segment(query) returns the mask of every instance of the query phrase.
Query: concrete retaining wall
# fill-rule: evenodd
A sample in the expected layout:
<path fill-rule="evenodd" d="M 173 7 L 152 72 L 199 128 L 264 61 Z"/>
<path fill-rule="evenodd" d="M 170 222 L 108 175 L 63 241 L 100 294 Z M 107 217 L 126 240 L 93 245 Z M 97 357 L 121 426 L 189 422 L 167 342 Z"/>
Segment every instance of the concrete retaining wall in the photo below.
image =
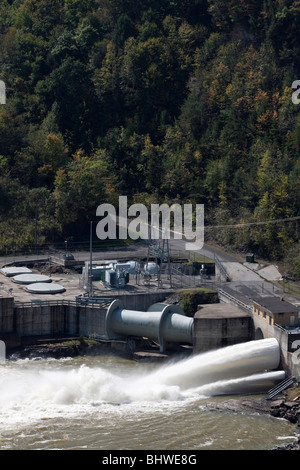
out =
<path fill-rule="evenodd" d="M 35 305 L 31 307 L 15 308 L 15 323 L 16 325 L 15 332 L 22 336 L 34 336 L 70 334 L 75 334 L 77 326 L 77 322 L 76 318 L 77 314 L 77 307 L 58 305 L 47 305 L 41 306 Z"/>
<path fill-rule="evenodd" d="M 289 375 L 300 376 L 300 349 L 299 352 L 299 358 L 296 352 L 297 344 L 298 340 L 300 346 L 300 335 L 296 334 L 290 334 L 285 330 L 281 328 L 274 326 L 270 325 L 265 321 L 253 314 L 254 334 L 254 339 L 271 338 L 276 338 L 280 345 L 281 353 L 281 363 L 282 367 Z"/>
<path fill-rule="evenodd" d="M 15 306 L 13 297 L 0 297 L 0 340 L 5 341 L 7 349 L 19 346 L 24 338 L 46 336 L 53 337 L 63 335 L 85 335 L 96 334 L 102 336 L 106 336 L 105 322 L 106 308 L 75 304 L 35 305 L 20 308 Z M 277 339 L 280 345 L 282 358 L 282 367 L 290 374 L 300 377 L 300 349 L 297 356 L 295 342 L 300 341 L 300 335 L 290 335 L 283 329 L 269 325 L 264 321 L 256 316 L 247 315 L 239 310 L 234 313 L 234 306 L 226 304 L 202 306 L 207 309 L 214 309 L 210 318 L 209 310 L 204 315 L 196 313 L 194 319 L 194 334 L 193 339 L 195 352 L 201 352 L 251 340 L 273 337 Z M 126 309 L 145 311 L 153 304 L 164 301 L 173 291 L 118 296 Z M 218 313 L 218 309 L 222 309 L 222 314 Z M 200 312 L 206 312 L 200 308 Z M 229 309 L 227 314 L 225 308 Z"/>
<path fill-rule="evenodd" d="M 151 293 L 143 293 L 131 295 L 119 295 L 115 297 L 122 302 L 125 309 L 131 310 L 146 311 L 152 304 L 162 302 L 169 296 L 175 292 L 170 290 L 170 291 L 159 292 Z"/>
<path fill-rule="evenodd" d="M 5 334 L 8 333 L 12 333 L 14 330 L 14 299 L 11 297 L 0 297 L 0 332 Z"/>
<path fill-rule="evenodd" d="M 15 308 L 16 326 L 15 332 L 21 337 L 32 336 L 43 336 L 47 335 L 52 336 L 59 335 L 88 335 L 92 333 L 102 335 L 106 335 L 105 326 L 105 321 L 106 309 L 99 307 L 78 306 L 66 305 L 48 305 L 44 306 L 35 306 L 23 308 Z"/>
<path fill-rule="evenodd" d="M 243 311 L 235 305 L 227 303 L 218 303 L 214 304 L 199 305 L 199 310 L 195 313 L 194 320 L 194 351 L 198 353 L 231 345 L 252 340 L 252 319 L 251 315 Z"/>
<path fill-rule="evenodd" d="M 35 304 L 23 306 L 15 306 L 13 297 L 4 298 L 0 296 L 0 340 L 4 340 L 8 348 L 17 347 L 27 338 L 47 336 L 52 337 L 64 335 L 68 336 L 77 335 L 82 335 L 87 336 L 91 334 L 95 334 L 106 337 L 105 318 L 107 309 L 95 306 L 57 303 L 58 304 Z M 173 293 L 173 291 L 148 293 L 133 295 L 123 295 L 117 296 L 121 301 L 126 309 L 146 311 L 154 303 L 164 301 L 167 296 Z"/>
<path fill-rule="evenodd" d="M 250 341 L 252 329 L 251 322 L 251 318 L 246 316 L 239 318 L 206 318 L 194 319 L 194 352 L 199 353 L 239 343 Z"/>
<path fill-rule="evenodd" d="M 88 336 L 91 334 L 96 334 L 102 336 L 106 336 L 105 319 L 107 308 L 97 308 L 81 307 L 78 313 L 78 321 L 79 319 L 77 334 Z"/>

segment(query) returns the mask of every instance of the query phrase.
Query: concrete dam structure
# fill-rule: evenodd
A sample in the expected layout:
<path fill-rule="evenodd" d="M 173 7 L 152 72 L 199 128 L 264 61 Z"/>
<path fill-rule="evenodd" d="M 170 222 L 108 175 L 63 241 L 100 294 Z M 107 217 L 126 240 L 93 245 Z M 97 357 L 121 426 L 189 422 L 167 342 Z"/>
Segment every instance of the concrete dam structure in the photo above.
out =
<path fill-rule="evenodd" d="M 123 304 L 118 300 L 114 300 L 108 308 L 106 316 L 106 330 L 109 338 L 114 339 L 131 336 L 146 337 L 153 340 L 159 344 L 161 353 L 165 351 L 167 343 L 184 343 L 193 344 L 193 318 L 186 317 L 184 313 L 178 306 L 159 303 L 153 304 L 146 312 L 124 309 Z"/>
<path fill-rule="evenodd" d="M 101 341 L 109 342 L 112 349 L 133 353 L 132 344 L 135 337 L 148 338 L 156 343 L 161 352 L 174 349 L 174 345 L 190 345 L 194 354 L 215 350 L 236 344 L 246 343 L 254 339 L 275 338 L 279 343 L 281 355 L 281 364 L 286 373 L 298 377 L 300 373 L 299 359 L 296 360 L 296 352 L 291 347 L 291 338 L 298 341 L 299 335 L 289 335 L 289 331 L 267 325 L 268 329 L 262 330 L 263 334 L 258 338 L 256 332 L 258 328 L 262 328 L 261 319 L 242 311 L 230 303 L 201 304 L 193 317 L 185 316 L 177 305 L 162 303 L 172 292 L 157 292 L 151 294 L 119 295 L 116 300 L 109 299 L 103 304 L 80 303 L 76 301 L 63 300 L 57 301 L 52 300 L 33 302 L 15 302 L 13 297 L 0 297 L 0 340 L 5 343 L 7 351 L 45 339 L 86 336 L 97 337 Z"/>

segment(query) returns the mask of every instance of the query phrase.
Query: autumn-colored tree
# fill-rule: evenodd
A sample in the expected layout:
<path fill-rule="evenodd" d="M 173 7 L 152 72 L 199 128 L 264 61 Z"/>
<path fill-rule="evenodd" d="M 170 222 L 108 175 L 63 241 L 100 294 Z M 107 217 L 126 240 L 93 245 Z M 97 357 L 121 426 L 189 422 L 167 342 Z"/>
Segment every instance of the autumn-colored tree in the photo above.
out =
<path fill-rule="evenodd" d="M 73 238 L 82 238 L 88 230 L 88 221 L 95 216 L 97 206 L 102 202 L 117 201 L 119 195 L 126 195 L 131 202 L 205 203 L 207 223 L 212 226 L 242 224 L 250 221 L 260 224 L 210 232 L 208 237 L 237 249 L 254 251 L 264 257 L 291 259 L 293 245 L 298 247 L 299 231 L 296 222 L 274 223 L 279 219 L 299 216 L 300 184 L 300 128 L 299 107 L 292 102 L 292 83 L 300 78 L 300 45 L 298 39 L 300 8 L 298 0 L 227 0 L 146 0 L 142 2 L 127 0 L 2 0 L 0 7 L 0 79 L 6 84 L 7 102 L 0 109 L 0 250 L 28 244 L 49 242 L 71 233 Z"/>

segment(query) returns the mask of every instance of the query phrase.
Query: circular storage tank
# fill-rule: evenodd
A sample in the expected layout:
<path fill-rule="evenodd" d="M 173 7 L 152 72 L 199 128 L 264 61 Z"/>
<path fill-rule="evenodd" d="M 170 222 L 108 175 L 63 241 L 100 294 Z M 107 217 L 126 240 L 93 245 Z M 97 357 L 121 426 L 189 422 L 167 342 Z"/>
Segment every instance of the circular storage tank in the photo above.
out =
<path fill-rule="evenodd" d="M 58 284 L 51 283 L 49 284 L 42 282 L 38 282 L 40 283 L 35 283 L 31 284 L 26 287 L 26 290 L 31 293 L 44 294 L 52 294 L 61 293 L 65 291 L 65 289 L 62 285 Z"/>
<path fill-rule="evenodd" d="M 13 281 L 16 283 L 21 284 L 30 284 L 42 282 L 43 283 L 48 283 L 52 282 L 51 278 L 45 275 L 39 274 L 22 274 L 13 277 Z"/>
<path fill-rule="evenodd" d="M 15 266 L 11 267 L 3 267 L 1 270 L 2 274 L 3 274 L 8 277 L 12 277 L 17 275 L 24 274 L 32 273 L 32 272 L 29 268 L 25 267 L 18 267 Z"/>

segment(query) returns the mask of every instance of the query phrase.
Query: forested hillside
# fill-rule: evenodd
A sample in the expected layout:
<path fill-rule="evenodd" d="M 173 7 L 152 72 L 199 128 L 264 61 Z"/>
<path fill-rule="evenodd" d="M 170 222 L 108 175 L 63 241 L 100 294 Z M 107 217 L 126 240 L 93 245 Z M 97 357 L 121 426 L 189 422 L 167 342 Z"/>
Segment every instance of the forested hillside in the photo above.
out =
<path fill-rule="evenodd" d="M 60 240 L 86 238 L 90 220 L 95 220 L 96 207 L 103 202 L 118 203 L 118 195 L 127 195 L 130 202 L 205 203 L 206 224 L 212 226 L 266 221 L 300 216 L 300 106 L 292 103 L 292 82 L 300 78 L 300 1 L 282 0 L 0 0 L 0 77 L 7 87 L 7 105 L 0 105 L 0 250 L 5 253 L 34 243 L 35 220 L 37 220 L 38 244 Z M 291 259 L 291 271 L 300 275 L 299 222 L 288 222 L 229 229 L 207 229 L 207 236 L 242 250 L 249 250 L 268 259 Z"/>

